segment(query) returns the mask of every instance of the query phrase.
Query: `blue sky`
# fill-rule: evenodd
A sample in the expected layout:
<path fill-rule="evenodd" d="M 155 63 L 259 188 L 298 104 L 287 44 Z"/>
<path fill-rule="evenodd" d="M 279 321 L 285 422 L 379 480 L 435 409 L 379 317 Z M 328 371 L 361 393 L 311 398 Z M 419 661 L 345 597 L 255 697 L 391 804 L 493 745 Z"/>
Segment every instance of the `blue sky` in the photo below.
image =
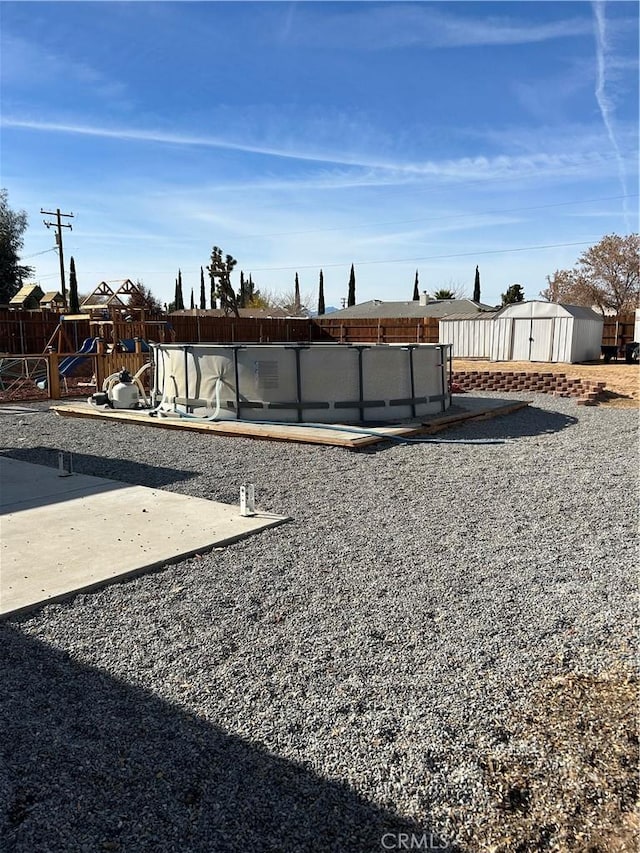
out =
<path fill-rule="evenodd" d="M 170 301 L 180 266 L 186 299 L 215 243 L 238 259 L 235 285 L 241 268 L 263 291 L 291 291 L 297 270 L 303 292 L 316 304 L 319 269 L 323 268 L 326 302 L 338 306 L 347 295 L 350 264 L 355 264 L 358 299 L 411 299 L 416 268 L 424 291 L 453 286 L 471 294 L 476 263 L 480 268 L 483 301 L 494 304 L 510 284 L 522 283 L 527 298 L 537 298 L 548 273 L 573 266 L 579 254 L 606 234 L 638 231 L 638 8 L 635 2 L 389 2 L 1 3 L 2 91 L 1 185 L 8 189 L 10 205 L 30 216 L 23 254 L 44 289 L 59 288 L 59 262 L 39 209 L 74 212 L 73 231 L 64 233 L 65 260 L 74 255 L 81 291 L 88 292 L 101 280 L 140 279 L 163 301 Z"/>

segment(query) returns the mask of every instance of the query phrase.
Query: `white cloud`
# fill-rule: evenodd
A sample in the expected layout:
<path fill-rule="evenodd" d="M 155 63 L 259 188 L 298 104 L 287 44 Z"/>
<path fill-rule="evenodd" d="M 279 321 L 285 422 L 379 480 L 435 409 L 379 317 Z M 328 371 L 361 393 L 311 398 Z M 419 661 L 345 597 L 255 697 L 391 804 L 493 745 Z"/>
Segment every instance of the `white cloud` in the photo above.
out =
<path fill-rule="evenodd" d="M 596 46 L 596 64 L 597 68 L 595 96 L 614 154 L 618 168 L 618 175 L 623 194 L 627 195 L 627 182 L 625 165 L 616 136 L 614 125 L 615 111 L 613 102 L 607 91 L 607 79 L 609 47 L 607 37 L 605 5 L 601 0 L 594 0 L 592 6 L 594 14 Z M 627 230 L 631 229 L 628 205 L 625 199 L 624 206 Z"/>
<path fill-rule="evenodd" d="M 53 89 L 59 93 L 63 89 L 72 89 L 77 95 L 83 90 L 95 97 L 123 106 L 128 104 L 128 86 L 121 81 L 108 76 L 86 63 L 76 61 L 67 54 L 59 55 L 38 45 L 33 41 L 6 33 L 2 37 L 2 67 L 3 85 L 6 93 L 10 87 L 19 90 L 47 92 Z"/>
<path fill-rule="evenodd" d="M 375 50 L 416 45 L 434 48 L 452 48 L 468 46 L 501 46 L 535 43 L 558 39 L 590 36 L 593 30 L 588 18 L 577 16 L 542 24 L 511 18 L 507 14 L 482 17 L 472 15 L 473 4 L 469 8 L 469 13 L 462 16 L 422 3 L 403 3 L 381 4 L 364 3 L 329 14 L 325 5 L 320 12 L 312 3 L 298 9 L 294 25 L 290 19 L 285 33 L 291 42 L 307 43 L 313 39 L 331 47 Z"/>
<path fill-rule="evenodd" d="M 460 182 L 534 178 L 538 180 L 546 176 L 587 173 L 607 161 L 595 152 L 541 152 L 515 156 L 507 155 L 466 157 L 453 159 L 406 162 L 389 160 L 367 155 L 343 155 L 338 152 L 282 149 L 229 140 L 220 137 L 191 135 L 133 128 L 108 128 L 90 125 L 27 120 L 5 116 L 1 120 L 2 126 L 48 133 L 59 133 L 147 143 L 222 149 L 301 161 L 346 166 L 367 170 L 363 184 L 404 184 L 411 179 L 425 179 Z M 335 173 L 330 177 L 325 173 L 316 186 L 338 188 L 342 186 L 353 186 L 353 175 Z M 297 191 L 301 187 L 296 177 L 290 181 L 290 188 Z M 302 185 L 310 186 L 307 175 L 302 180 Z M 278 184 L 285 188 L 287 182 L 279 180 Z M 252 188 L 259 186 L 259 182 L 252 182 Z M 270 178 L 264 186 L 269 187 Z"/>

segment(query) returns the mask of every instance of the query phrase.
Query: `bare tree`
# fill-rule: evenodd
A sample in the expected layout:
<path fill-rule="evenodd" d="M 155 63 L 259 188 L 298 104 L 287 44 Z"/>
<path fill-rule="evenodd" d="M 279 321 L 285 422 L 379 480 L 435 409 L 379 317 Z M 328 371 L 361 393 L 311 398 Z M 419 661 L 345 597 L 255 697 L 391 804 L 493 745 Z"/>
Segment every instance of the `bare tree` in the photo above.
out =
<path fill-rule="evenodd" d="M 623 237 L 615 234 L 604 236 L 601 241 L 583 252 L 572 270 L 556 270 L 553 276 L 547 276 L 548 287 L 539 293 L 544 300 L 596 307 L 604 314 L 608 309 L 618 314 L 633 311 L 640 303 L 640 234 L 634 233 Z"/>
<path fill-rule="evenodd" d="M 293 289 L 274 295 L 274 306 L 286 312 L 292 316 L 307 316 L 310 312 L 311 306 L 313 302 L 313 296 L 310 294 L 300 294 L 299 289 Z"/>
<path fill-rule="evenodd" d="M 152 293 L 150 289 L 145 286 L 142 281 L 138 279 L 135 283 L 136 289 L 131 294 L 128 301 L 128 307 L 142 309 L 152 312 L 157 313 L 162 313 L 162 305 L 159 299 Z"/>

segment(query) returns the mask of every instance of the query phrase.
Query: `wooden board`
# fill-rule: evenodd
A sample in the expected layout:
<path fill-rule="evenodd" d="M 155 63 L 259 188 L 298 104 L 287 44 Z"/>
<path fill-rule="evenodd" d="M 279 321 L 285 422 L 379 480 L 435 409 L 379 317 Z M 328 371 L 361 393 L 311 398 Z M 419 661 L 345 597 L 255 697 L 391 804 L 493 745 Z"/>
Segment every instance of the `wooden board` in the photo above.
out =
<path fill-rule="evenodd" d="M 373 435 L 349 432 L 350 429 L 357 430 L 362 428 L 343 425 L 310 426 L 293 424 L 284 426 L 276 424 L 235 421 L 201 422 L 182 419 L 150 417 L 148 413 L 135 411 L 99 409 L 88 404 L 63 404 L 51 407 L 52 411 L 63 417 L 89 418 L 139 424 L 157 428 L 172 429 L 285 441 L 320 444 L 356 449 L 383 441 L 388 436 L 407 436 L 419 434 L 422 430 L 422 425 L 418 423 L 408 426 L 376 427 Z"/>
<path fill-rule="evenodd" d="M 449 415 L 435 416 L 429 420 L 402 425 L 371 427 L 371 433 L 362 434 L 361 430 L 370 428 L 337 424 L 327 425 L 286 425 L 225 420 L 214 422 L 193 421 L 188 419 L 151 417 L 146 411 L 100 409 L 89 404 L 72 403 L 53 406 L 51 410 L 60 416 L 116 421 L 166 429 L 187 430 L 224 436 L 238 436 L 281 441 L 319 444 L 357 450 L 386 440 L 390 437 L 408 437 L 434 433 L 467 420 L 486 418 L 508 413 L 529 405 L 522 401 L 506 402 L 502 405 L 487 399 L 486 408 L 457 412 Z"/>
<path fill-rule="evenodd" d="M 423 432 L 430 434 L 438 432 L 442 430 L 466 421 L 487 419 L 506 414 L 525 408 L 530 405 L 528 401 L 511 401 L 505 402 L 501 401 L 496 405 L 490 405 L 491 400 L 487 400 L 487 408 L 470 410 L 463 412 L 459 412 L 449 415 L 443 415 L 429 421 L 423 421 Z"/>

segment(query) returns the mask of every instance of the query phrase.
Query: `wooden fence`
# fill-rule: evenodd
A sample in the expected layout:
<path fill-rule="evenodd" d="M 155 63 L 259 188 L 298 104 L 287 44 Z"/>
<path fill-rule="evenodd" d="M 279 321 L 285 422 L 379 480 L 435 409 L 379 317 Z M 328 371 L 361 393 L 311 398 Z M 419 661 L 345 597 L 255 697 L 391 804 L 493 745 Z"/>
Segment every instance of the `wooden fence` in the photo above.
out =
<path fill-rule="evenodd" d="M 419 318 L 384 318 L 362 319 L 340 319 L 327 315 L 315 319 L 314 322 L 330 339 L 344 343 L 352 343 L 356 342 L 367 343 L 438 343 L 439 331 L 439 320 L 433 317 Z"/>
<path fill-rule="evenodd" d="M 78 351 L 86 338 L 100 336 L 106 341 L 141 338 L 147 341 L 197 343 L 202 342 L 245 343 L 336 341 L 346 343 L 438 343 L 439 323 L 437 318 L 338 319 L 328 315 L 312 319 L 263 318 L 244 318 L 190 315 L 173 315 L 161 321 L 113 319 L 109 321 L 83 319 L 65 324 L 66 345 L 57 348 L 61 351 Z M 45 310 L 23 311 L 0 310 L 0 353 L 22 355 L 43 354 L 60 321 L 59 312 Z M 634 339 L 634 314 L 605 317 L 602 345 L 617 345 L 622 352 L 626 343 Z"/>
<path fill-rule="evenodd" d="M 169 319 L 177 342 L 186 343 L 208 342 L 231 343 L 310 342 L 323 339 L 323 333 L 311 319 L 228 317 L 197 315 L 173 315 Z"/>
<path fill-rule="evenodd" d="M 53 334 L 59 322 L 59 316 L 57 312 L 46 310 L 20 311 L 0 310 L 0 352 L 11 354 L 41 354 L 44 350 L 47 342 Z M 80 347 L 84 338 L 80 337 L 76 350 Z M 87 337 L 89 328 L 87 319 L 85 334 Z M 75 339 L 71 344 L 76 345 Z"/>
<path fill-rule="evenodd" d="M 603 329 L 602 346 L 617 346 L 619 356 L 623 356 L 625 347 L 627 343 L 634 341 L 635 322 L 635 318 L 634 314 L 623 314 L 612 317 L 605 317 Z"/>

